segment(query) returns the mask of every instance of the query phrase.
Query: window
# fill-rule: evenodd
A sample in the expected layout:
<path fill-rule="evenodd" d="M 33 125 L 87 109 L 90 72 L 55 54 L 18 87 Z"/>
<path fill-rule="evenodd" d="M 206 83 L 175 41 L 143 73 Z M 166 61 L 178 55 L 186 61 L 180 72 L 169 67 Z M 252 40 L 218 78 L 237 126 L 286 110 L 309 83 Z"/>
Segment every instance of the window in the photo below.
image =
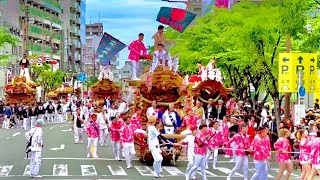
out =
<path fill-rule="evenodd" d="M 129 71 L 123 71 L 123 74 L 129 74 Z"/>

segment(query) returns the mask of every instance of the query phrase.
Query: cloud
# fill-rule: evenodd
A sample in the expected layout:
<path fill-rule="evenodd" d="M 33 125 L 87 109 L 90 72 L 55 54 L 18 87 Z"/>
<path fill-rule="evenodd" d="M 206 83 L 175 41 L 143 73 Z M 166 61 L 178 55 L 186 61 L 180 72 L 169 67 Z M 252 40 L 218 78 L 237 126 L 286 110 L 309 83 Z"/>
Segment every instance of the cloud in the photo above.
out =
<path fill-rule="evenodd" d="M 87 0 L 86 9 L 86 18 L 87 23 L 91 23 L 100 22 L 104 24 L 104 31 L 112 35 L 127 44 L 136 39 L 139 33 L 145 33 L 145 42 L 146 46 L 153 44 L 152 36 L 157 30 L 157 26 L 161 24 L 156 21 L 156 17 L 161 6 L 184 8 L 186 6 L 182 3 L 172 3 L 164 2 L 160 0 Z M 120 52 L 120 60 L 126 60 L 129 52 L 128 52 L 127 48 Z"/>

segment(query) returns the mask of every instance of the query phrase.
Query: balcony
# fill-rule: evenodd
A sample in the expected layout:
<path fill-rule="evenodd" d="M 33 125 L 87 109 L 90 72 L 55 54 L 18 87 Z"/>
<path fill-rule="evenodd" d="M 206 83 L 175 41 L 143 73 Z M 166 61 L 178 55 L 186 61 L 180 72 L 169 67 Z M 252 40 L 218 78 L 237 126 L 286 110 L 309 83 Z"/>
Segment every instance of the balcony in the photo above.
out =
<path fill-rule="evenodd" d="M 42 1 L 46 4 L 44 5 L 48 5 L 54 7 L 54 11 L 56 9 L 60 9 L 61 12 L 61 4 L 55 0 L 44 0 Z"/>
<path fill-rule="evenodd" d="M 51 32 L 47 30 L 43 30 L 43 29 L 44 28 L 31 25 L 28 25 L 28 30 L 31 36 L 42 39 L 44 35 L 46 38 L 46 36 L 50 36 L 52 34 L 54 40 L 56 40 L 60 41 L 61 39 L 61 35 L 56 33 L 53 31 Z"/>
<path fill-rule="evenodd" d="M 73 38 L 72 43 L 76 48 L 81 48 L 81 44 L 79 40 L 78 39 L 74 39 Z"/>
<path fill-rule="evenodd" d="M 77 27 L 71 27 L 70 32 L 75 33 L 73 34 L 79 35 L 79 28 Z"/>
<path fill-rule="evenodd" d="M 31 52 L 35 52 L 39 54 L 40 52 L 41 54 L 43 50 L 44 53 L 51 53 L 52 51 L 51 52 L 51 47 L 49 46 L 43 46 L 43 49 L 41 44 L 28 44 L 28 48 Z"/>
<path fill-rule="evenodd" d="M 73 8 L 76 12 L 80 12 L 80 6 L 78 2 L 74 0 L 72 0 L 71 3 L 71 8 Z"/>

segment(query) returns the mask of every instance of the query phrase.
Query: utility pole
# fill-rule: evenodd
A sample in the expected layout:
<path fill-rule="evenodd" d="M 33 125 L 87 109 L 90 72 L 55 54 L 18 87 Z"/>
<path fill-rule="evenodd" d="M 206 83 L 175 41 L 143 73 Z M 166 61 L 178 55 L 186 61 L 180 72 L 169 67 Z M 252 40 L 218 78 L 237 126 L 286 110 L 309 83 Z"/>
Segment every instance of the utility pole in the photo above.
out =
<path fill-rule="evenodd" d="M 66 36 L 67 40 L 67 55 L 68 59 L 67 60 L 68 63 L 67 66 L 68 64 L 67 68 L 69 72 L 70 70 L 70 61 L 71 61 L 70 57 L 70 53 L 69 38 L 69 29 L 67 29 L 67 38 Z"/>
<path fill-rule="evenodd" d="M 61 71 L 64 71 L 64 32 L 63 34 L 64 30 L 60 30 L 60 56 L 59 67 Z"/>
<path fill-rule="evenodd" d="M 23 25 L 24 23 L 23 34 L 23 44 L 22 51 L 23 49 L 22 55 L 24 55 L 26 53 L 27 49 L 28 32 L 28 24 L 29 16 L 28 7 L 27 0 L 24 0 L 24 4 L 25 14 L 24 22 Z"/>
<path fill-rule="evenodd" d="M 49 41 L 51 49 L 50 58 L 51 66 L 51 70 L 53 73 L 53 63 L 52 65 L 53 57 L 53 48 L 55 48 L 54 45 L 52 35 L 52 30 L 53 32 L 52 25 L 52 18 L 50 14 L 50 41 Z"/>
<path fill-rule="evenodd" d="M 95 79 L 96 75 L 96 69 L 95 56 L 95 49 L 96 48 L 92 47 L 92 57 L 93 69 L 94 67 L 93 72 L 93 76 Z"/>

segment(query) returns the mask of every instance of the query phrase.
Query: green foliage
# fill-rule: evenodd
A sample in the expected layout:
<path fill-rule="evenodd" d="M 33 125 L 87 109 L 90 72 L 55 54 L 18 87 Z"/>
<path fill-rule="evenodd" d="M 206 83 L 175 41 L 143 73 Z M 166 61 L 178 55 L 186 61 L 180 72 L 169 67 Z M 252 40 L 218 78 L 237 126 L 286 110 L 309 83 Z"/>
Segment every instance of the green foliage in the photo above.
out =
<path fill-rule="evenodd" d="M 35 80 L 35 82 L 43 86 L 46 92 L 48 92 L 53 89 L 55 89 L 63 84 L 63 78 L 65 75 L 65 73 L 59 70 L 53 72 L 52 70 L 51 72 L 51 65 L 45 63 L 44 62 L 42 66 L 39 66 L 35 65 L 31 66 L 31 72 L 30 70 L 31 79 Z"/>
<path fill-rule="evenodd" d="M 237 97 L 244 98 L 249 94 L 249 83 L 252 83 L 256 91 L 255 100 L 257 100 L 259 92 L 265 91 L 275 99 L 279 99 L 278 84 L 278 53 L 285 51 L 287 34 L 292 37 L 291 49 L 297 51 L 302 50 L 302 47 L 311 51 L 318 47 L 320 37 L 314 33 L 308 34 L 306 30 L 306 25 L 308 21 L 307 12 L 315 6 L 311 4 L 311 0 L 266 0 L 260 3 L 256 3 L 245 1 L 235 4 L 231 10 L 225 9 L 214 9 L 214 12 L 208 13 L 203 17 L 197 19 L 197 23 L 188 28 L 185 32 L 181 34 L 176 43 L 170 51 L 172 55 L 180 54 L 179 71 L 188 74 L 197 72 L 196 62 L 201 61 L 205 66 L 213 56 L 217 57 L 218 67 L 222 69 L 226 85 L 234 87 Z M 166 35 L 168 39 L 177 37 L 174 30 L 167 30 Z M 314 21 L 315 25 L 320 21 Z M 320 30 L 319 26 L 315 29 Z"/>
<path fill-rule="evenodd" d="M 84 84 L 88 87 L 89 87 L 97 83 L 98 82 L 98 78 L 94 76 L 90 76 Z"/>
<path fill-rule="evenodd" d="M 14 36 L 9 33 L 8 29 L 4 28 L 0 28 L 0 48 L 6 47 L 4 46 L 8 44 L 9 44 L 14 47 L 16 47 L 20 41 L 18 37 Z M 14 55 L 0 55 L 0 65 L 8 65 L 9 63 L 10 58 L 14 57 L 12 56 Z"/>

